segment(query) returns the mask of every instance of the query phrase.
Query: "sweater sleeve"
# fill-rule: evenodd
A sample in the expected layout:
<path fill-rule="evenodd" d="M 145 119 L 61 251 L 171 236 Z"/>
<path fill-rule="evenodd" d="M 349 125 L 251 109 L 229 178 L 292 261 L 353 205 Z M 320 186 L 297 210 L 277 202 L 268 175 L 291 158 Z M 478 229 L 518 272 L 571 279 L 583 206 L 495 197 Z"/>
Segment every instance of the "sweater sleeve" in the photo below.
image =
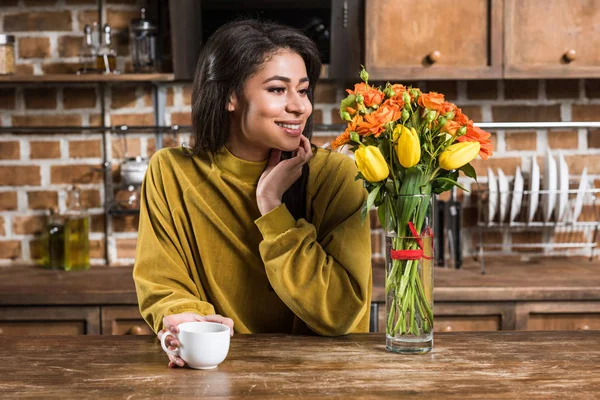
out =
<path fill-rule="evenodd" d="M 181 245 L 172 212 L 179 204 L 169 206 L 167 199 L 168 185 L 173 183 L 168 181 L 176 176 L 163 177 L 161 171 L 168 171 L 168 160 L 162 160 L 158 152 L 151 160 L 141 189 L 140 218 L 135 262 L 133 274 L 141 315 L 156 333 L 161 329 L 163 316 L 185 312 L 192 312 L 202 315 L 214 314 L 214 307 L 206 301 L 204 290 L 192 279 L 188 265 L 185 261 L 184 253 Z"/>
<path fill-rule="evenodd" d="M 362 223 L 360 213 L 367 194 L 360 181 L 355 181 L 356 167 L 349 157 L 343 156 L 334 179 L 330 176 L 322 177 L 328 181 L 317 184 L 320 188 L 313 199 L 313 209 L 324 209 L 318 234 L 315 226 L 304 219 L 295 220 L 284 203 L 255 221 L 264 238 L 260 245 L 260 253 L 265 265 L 267 275 L 272 287 L 285 304 L 317 334 L 330 336 L 347 334 L 353 331 L 369 311 L 372 279 L 370 233 L 369 220 Z"/>

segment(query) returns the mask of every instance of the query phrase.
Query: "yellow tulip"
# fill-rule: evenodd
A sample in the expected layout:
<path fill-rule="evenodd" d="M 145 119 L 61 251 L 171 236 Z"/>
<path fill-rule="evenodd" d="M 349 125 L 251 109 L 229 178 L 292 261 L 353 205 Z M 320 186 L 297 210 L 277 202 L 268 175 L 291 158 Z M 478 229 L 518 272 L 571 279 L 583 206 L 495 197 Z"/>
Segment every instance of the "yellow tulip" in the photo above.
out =
<path fill-rule="evenodd" d="M 419 161 L 421 157 L 421 148 L 418 134 L 414 128 L 410 128 L 410 130 L 406 127 L 398 124 L 394 130 L 394 140 L 397 139 L 396 150 L 399 162 L 403 167 L 408 168 L 415 166 Z"/>
<path fill-rule="evenodd" d="M 375 146 L 362 146 L 355 151 L 355 161 L 360 171 L 367 181 L 374 182 L 378 182 L 386 178 L 389 174 L 389 168 L 379 148 Z"/>
<path fill-rule="evenodd" d="M 480 149 L 480 142 L 461 142 L 452 145 L 439 155 L 439 163 L 441 168 L 448 171 L 457 169 L 472 161 L 479 153 Z"/>

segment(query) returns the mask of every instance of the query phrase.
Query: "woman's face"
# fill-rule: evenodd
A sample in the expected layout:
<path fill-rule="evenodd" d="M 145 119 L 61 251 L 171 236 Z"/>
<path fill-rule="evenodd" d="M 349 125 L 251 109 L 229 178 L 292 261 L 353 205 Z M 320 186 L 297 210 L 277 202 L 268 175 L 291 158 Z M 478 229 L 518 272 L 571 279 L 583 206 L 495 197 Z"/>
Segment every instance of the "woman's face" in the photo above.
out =
<path fill-rule="evenodd" d="M 312 112 L 312 106 L 308 97 L 309 84 L 305 64 L 301 56 L 294 52 L 282 49 L 269 58 L 262 66 L 255 75 L 251 76 L 245 83 L 242 95 L 238 97 L 233 95 L 228 106 L 232 119 L 228 149 L 239 158 L 255 161 L 268 159 L 270 148 L 276 148 L 285 151 L 293 151 L 298 148 L 301 136 L 308 118 Z"/>

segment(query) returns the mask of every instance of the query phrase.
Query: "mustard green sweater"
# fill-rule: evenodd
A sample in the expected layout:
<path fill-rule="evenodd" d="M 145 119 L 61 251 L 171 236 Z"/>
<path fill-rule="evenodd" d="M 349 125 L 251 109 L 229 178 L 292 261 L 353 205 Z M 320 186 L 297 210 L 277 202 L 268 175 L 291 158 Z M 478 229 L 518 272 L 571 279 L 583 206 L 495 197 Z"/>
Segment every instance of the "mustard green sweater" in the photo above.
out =
<path fill-rule="evenodd" d="M 267 162 L 251 162 L 234 157 L 225 147 L 220 153 L 204 158 L 187 156 L 184 148 L 161 149 L 151 158 L 141 191 L 141 206 L 136 260 L 133 272 L 141 314 L 156 333 L 162 328 L 162 318 L 170 314 L 193 312 L 203 315 L 218 313 L 233 320 L 235 333 L 316 333 L 322 335 L 341 335 L 353 332 L 368 332 L 372 283 L 369 220 L 361 224 L 360 210 L 367 194 L 360 181 L 355 181 L 356 167 L 348 156 L 319 149 L 308 163 L 310 171 L 307 189 L 307 219 L 295 220 L 284 204 L 261 216 L 256 201 L 256 184 Z"/>

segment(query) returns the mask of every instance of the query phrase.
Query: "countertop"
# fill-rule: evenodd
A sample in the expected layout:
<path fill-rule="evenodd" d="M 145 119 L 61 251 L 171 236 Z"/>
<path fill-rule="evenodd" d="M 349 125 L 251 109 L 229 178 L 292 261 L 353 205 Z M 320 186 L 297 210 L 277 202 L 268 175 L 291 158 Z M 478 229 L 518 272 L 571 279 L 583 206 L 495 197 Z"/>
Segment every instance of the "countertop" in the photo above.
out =
<path fill-rule="evenodd" d="M 600 300 L 600 263 L 580 258 L 549 258 L 527 263 L 509 259 L 486 259 L 486 274 L 482 276 L 479 264 L 472 261 L 466 263 L 462 270 L 447 269 L 435 267 L 434 301 L 524 301 L 563 300 Z M 0 305 L 48 305 L 137 304 L 136 296 L 131 267 L 93 267 L 90 271 L 78 272 L 70 272 L 47 270 L 31 266 L 0 267 Z M 373 292 L 372 301 L 385 303 L 384 280 L 384 273 L 382 265 L 374 265 L 373 270 Z"/>
<path fill-rule="evenodd" d="M 445 333 L 435 334 L 433 352 L 423 355 L 402 355 L 386 352 L 384 334 L 356 334 L 335 338 L 281 335 L 234 335 L 228 357 L 216 370 L 168 369 L 166 356 L 155 338 L 150 336 L 0 337 L 0 393 L 2 398 L 34 398 L 53 399 L 76 398 L 112 399 L 161 398 L 254 398 L 261 399 L 284 398 L 420 398 L 424 399 L 539 398 L 600 398 L 600 331 L 563 331 L 559 332 L 507 332 Z"/>

